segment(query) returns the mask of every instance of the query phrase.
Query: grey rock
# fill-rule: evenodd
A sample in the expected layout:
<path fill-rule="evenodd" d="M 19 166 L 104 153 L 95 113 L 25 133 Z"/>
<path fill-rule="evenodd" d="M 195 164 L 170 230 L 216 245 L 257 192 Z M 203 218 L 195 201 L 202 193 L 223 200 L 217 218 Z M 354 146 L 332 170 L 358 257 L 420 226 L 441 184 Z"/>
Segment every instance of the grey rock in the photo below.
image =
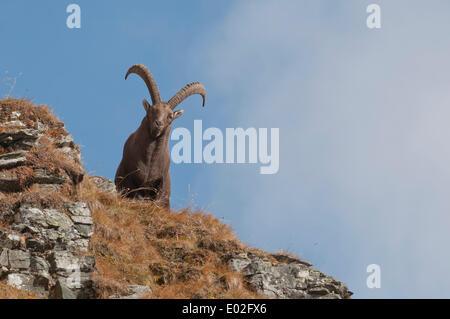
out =
<path fill-rule="evenodd" d="M 129 284 L 127 293 L 123 295 L 113 295 L 108 298 L 111 299 L 139 299 L 144 297 L 148 297 L 151 295 L 152 291 L 148 286 L 138 285 L 130 285 Z"/>
<path fill-rule="evenodd" d="M 57 152 L 58 151 L 68 156 L 74 160 L 75 162 L 76 163 L 81 164 L 81 154 L 77 146 L 75 144 L 75 147 L 66 147 L 68 146 L 57 148 Z"/>
<path fill-rule="evenodd" d="M 45 208 L 44 213 L 46 216 L 46 221 L 47 223 L 50 227 L 67 229 L 72 227 L 74 225 L 73 224 L 70 218 L 65 214 L 55 209 L 46 209 Z"/>
<path fill-rule="evenodd" d="M 14 273 L 10 273 L 12 274 L 8 274 L 6 282 L 7 284 L 15 287 L 22 290 L 29 291 L 33 291 L 34 289 L 34 284 L 33 286 L 34 280 L 34 276 L 28 274 Z"/>
<path fill-rule="evenodd" d="M 65 203 L 65 208 L 74 216 L 80 216 L 87 217 L 91 217 L 91 213 L 89 209 L 87 204 L 83 202 L 76 202 L 72 203 L 68 202 L 69 203 Z"/>
<path fill-rule="evenodd" d="M 89 179 L 95 184 L 98 189 L 104 192 L 108 193 L 113 194 L 113 195 L 117 193 L 116 187 L 114 183 L 114 182 L 100 176 L 90 176 Z"/>
<path fill-rule="evenodd" d="M 40 191 L 47 192 L 61 192 L 62 186 L 61 188 L 61 184 L 42 184 L 36 183 L 38 184 L 34 184 L 35 189 L 34 190 L 38 192 L 42 192 Z"/>
<path fill-rule="evenodd" d="M 23 151 L 18 151 L 16 152 L 12 152 L 0 155 L 0 169 L 7 169 L 22 165 L 26 162 L 26 158 Z"/>
<path fill-rule="evenodd" d="M 241 272 L 245 267 L 251 263 L 251 262 L 245 255 L 244 258 L 234 258 L 229 260 L 228 262 L 228 266 L 232 271 L 237 272 Z"/>
<path fill-rule="evenodd" d="M 42 210 L 39 209 L 34 207 L 21 207 L 18 212 L 15 216 L 15 220 L 16 224 L 20 224 L 24 228 L 25 227 L 24 223 L 28 225 L 30 224 L 33 225 L 37 225 L 43 227 L 48 227 L 48 225 L 45 220 L 45 216 Z M 35 232 L 39 231 L 37 230 L 37 228 Z M 18 226 L 17 229 L 19 228 Z"/>
<path fill-rule="evenodd" d="M 17 216 L 16 214 L 16 221 L 20 221 L 28 225 L 44 228 L 65 229 L 70 229 L 73 225 L 73 223 L 69 217 L 65 214 L 57 210 L 53 209 L 47 209 L 41 210 L 37 208 L 31 207 L 21 207 Z"/>
<path fill-rule="evenodd" d="M 279 262 L 287 264 L 293 263 L 297 263 L 305 265 L 309 267 L 310 267 L 313 265 L 297 257 L 289 254 L 283 253 L 276 253 L 271 255 L 274 258 Z"/>
<path fill-rule="evenodd" d="M 48 273 L 50 266 L 48 262 L 43 258 L 38 256 L 32 256 L 31 259 L 30 263 L 30 267 L 31 271 L 38 273 Z"/>
<path fill-rule="evenodd" d="M 248 281 L 251 287 L 255 289 L 257 293 L 270 297 L 275 298 L 284 296 L 280 289 L 276 286 L 276 282 L 273 281 L 268 275 L 262 274 L 254 274 L 256 275 L 249 276 Z"/>
<path fill-rule="evenodd" d="M 71 242 L 69 246 L 72 250 L 74 250 L 82 252 L 87 252 L 89 249 L 89 238 L 80 238 L 82 239 L 78 239 Z"/>
<path fill-rule="evenodd" d="M 60 288 L 66 288 L 72 291 L 77 298 L 89 298 L 94 295 L 94 291 L 92 287 L 92 283 L 91 274 L 94 268 L 95 260 L 93 256 L 76 255 L 67 251 L 54 251 L 50 258 L 50 272 L 55 275 L 61 286 Z"/>
<path fill-rule="evenodd" d="M 11 267 L 11 269 L 29 269 L 30 265 L 30 254 L 28 251 L 14 250 L 9 250 L 8 253 L 9 263 Z"/>
<path fill-rule="evenodd" d="M 343 298 L 339 295 L 334 293 L 332 293 L 318 297 L 318 299 L 341 299 Z"/>
<path fill-rule="evenodd" d="M 270 262 L 266 262 L 259 260 L 257 260 L 250 263 L 242 270 L 242 274 L 247 276 L 257 274 L 268 274 L 273 272 L 274 270 L 271 263 Z"/>
<path fill-rule="evenodd" d="M 93 223 L 93 221 L 91 217 L 83 216 L 71 216 L 72 221 L 76 224 L 92 225 Z"/>
<path fill-rule="evenodd" d="M 38 139 L 39 135 L 38 131 L 33 129 L 23 129 L 16 131 L 8 131 L 0 133 L 0 145 L 5 147 L 12 146 L 16 150 L 28 150 L 35 145 L 36 140 Z"/>
<path fill-rule="evenodd" d="M 312 288 L 308 290 L 309 293 L 314 296 L 324 296 L 329 294 L 330 293 L 326 288 L 322 287 L 315 287 L 317 288 Z"/>
<path fill-rule="evenodd" d="M 69 288 L 62 280 L 57 280 L 57 281 L 50 295 L 50 298 L 55 299 L 77 299 L 77 297 L 76 293 Z"/>
<path fill-rule="evenodd" d="M 37 273 L 33 273 L 34 278 L 34 284 L 37 289 L 37 287 L 41 288 L 39 292 L 39 295 L 43 297 L 47 297 L 49 288 L 52 286 L 54 281 L 50 274 L 46 272 L 42 271 Z M 37 290 L 36 288 L 35 291 Z"/>
<path fill-rule="evenodd" d="M 0 252 L 0 266 L 3 267 L 7 267 L 9 264 L 8 254 L 8 250 L 7 248 L 3 248 Z"/>
<path fill-rule="evenodd" d="M 129 286 L 132 293 L 132 294 L 127 296 L 126 299 L 138 299 L 146 296 L 150 296 L 152 292 L 150 288 L 148 286 L 136 285 L 131 285 Z"/>
<path fill-rule="evenodd" d="M 93 227 L 92 225 L 80 224 L 76 224 L 75 227 L 82 237 L 89 238 L 93 235 Z"/>
<path fill-rule="evenodd" d="M 11 120 L 13 121 L 4 122 L 3 121 L 2 126 L 9 127 L 19 128 L 23 128 L 27 126 L 22 122 L 18 120 Z"/>
<path fill-rule="evenodd" d="M 56 141 L 56 146 L 62 148 L 62 147 L 66 147 L 73 148 L 75 144 L 74 141 L 73 136 L 70 134 L 64 136 L 64 135 L 60 137 L 60 139 Z"/>
<path fill-rule="evenodd" d="M 37 122 L 37 127 L 39 132 L 40 130 L 40 132 L 48 130 L 48 126 L 43 123 L 39 120 Z"/>
<path fill-rule="evenodd" d="M 0 172 L 0 191 L 7 192 L 17 192 L 22 191 L 25 185 L 21 185 L 18 177 L 16 173 L 12 171 L 4 170 Z M 60 176 L 58 176 L 51 174 L 45 169 L 41 168 L 34 169 L 34 176 L 30 183 L 45 184 L 62 184 L 69 181 L 69 177 L 64 173 Z"/>
<path fill-rule="evenodd" d="M 16 249 L 20 247 L 21 246 L 21 242 L 20 237 L 19 235 L 4 231 L 5 230 L 0 229 L 0 247 L 12 249 Z"/>
<path fill-rule="evenodd" d="M 54 249 L 63 250 L 71 248 L 86 251 L 88 242 L 85 240 L 91 233 L 88 228 L 78 227 L 84 233 L 80 233 L 69 216 L 55 209 L 40 209 L 33 207 L 29 207 L 25 206 L 20 208 L 15 217 L 17 230 L 28 231 L 33 234 L 37 235 L 34 240 L 29 242 L 35 251 L 41 250 L 45 247 L 53 247 Z"/>
<path fill-rule="evenodd" d="M 51 243 L 45 242 L 45 240 L 44 239 L 34 238 L 27 238 L 26 241 L 26 248 L 33 252 L 37 252 L 42 253 L 46 251 L 47 250 L 51 250 L 53 246 Z"/>
<path fill-rule="evenodd" d="M 32 256 L 31 259 L 30 269 L 35 278 L 35 286 L 39 286 L 43 288 L 44 290 L 43 294 L 45 295 L 45 291 L 48 291 L 49 287 L 51 284 L 53 280 L 49 272 L 49 268 L 50 268 L 49 264 L 44 258 L 37 256 Z"/>
<path fill-rule="evenodd" d="M 62 184 L 69 181 L 68 175 L 64 173 L 60 176 L 56 176 L 56 175 L 50 173 L 47 169 L 42 168 L 38 168 L 34 170 L 34 176 L 33 181 L 34 183 L 45 184 Z"/>
<path fill-rule="evenodd" d="M 23 231 L 26 227 L 30 228 L 31 233 L 39 233 L 40 228 L 45 228 L 49 227 L 49 226 L 46 220 L 46 216 L 42 210 L 38 208 L 26 206 L 21 206 L 18 212 L 15 216 L 16 229 L 19 231 Z"/>
<path fill-rule="evenodd" d="M 92 270 L 95 264 L 95 260 L 93 256 L 75 255 L 67 251 L 54 251 L 50 259 L 50 264 L 54 272 L 63 275 L 68 275 L 74 272 L 74 271 L 87 272 Z"/>
<path fill-rule="evenodd" d="M 12 111 L 11 114 L 11 119 L 17 119 L 21 116 L 21 112 L 17 111 Z"/>
<path fill-rule="evenodd" d="M 0 212 L 0 220 L 11 228 L 11 232 L 0 229 L 0 278 L 5 279 L 7 283 L 22 289 L 30 291 L 37 296 L 63 298 L 90 298 L 95 296 L 91 277 L 95 266 L 94 256 L 87 256 L 79 252 L 88 252 L 89 241 L 93 233 L 93 222 L 90 210 L 85 202 L 65 203 L 65 210 L 35 207 L 33 197 L 32 200 L 19 201 L 20 207 L 10 207 L 5 204 L 5 211 Z M 0 123 L 3 129 L 0 133 L 0 146 L 14 150 L 6 154 L 0 154 L 0 201 L 6 197 L 5 193 L 22 192 L 25 187 L 33 186 L 32 192 L 60 192 L 64 183 L 76 184 L 82 180 L 84 170 L 81 161 L 80 149 L 74 142 L 73 137 L 69 134 L 55 139 L 49 138 L 46 131 L 53 128 L 37 121 L 37 129 L 26 128 L 20 120 L 21 114 L 12 112 L 9 118 L 10 122 Z M 26 181 L 26 186 L 19 181 L 19 176 L 11 168 L 26 165 L 26 154 L 31 147 L 44 144 L 40 138 L 44 136 L 53 142 L 58 152 L 79 166 L 80 172 L 71 172 L 61 169 L 55 171 L 44 168 L 33 168 L 33 178 Z"/>
<path fill-rule="evenodd" d="M 285 258 L 280 255 L 276 258 L 279 262 L 275 264 L 271 261 L 267 259 L 263 259 L 253 254 L 241 254 L 233 256 L 228 262 L 228 265 L 231 270 L 240 272 L 245 277 L 248 284 L 251 287 L 259 294 L 267 296 L 271 298 L 287 298 L 291 299 L 304 298 L 344 298 L 348 296 L 349 292 L 346 286 L 342 283 L 330 277 L 315 269 L 311 268 L 309 263 L 296 259 L 291 256 Z"/>

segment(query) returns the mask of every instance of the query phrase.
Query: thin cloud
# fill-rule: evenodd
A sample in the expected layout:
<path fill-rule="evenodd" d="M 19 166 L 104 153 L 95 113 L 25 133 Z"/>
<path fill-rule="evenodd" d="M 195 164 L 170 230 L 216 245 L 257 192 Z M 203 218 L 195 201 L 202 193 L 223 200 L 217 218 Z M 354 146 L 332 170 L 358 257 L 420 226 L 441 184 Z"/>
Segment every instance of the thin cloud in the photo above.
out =
<path fill-rule="evenodd" d="M 271 1 L 253 1 L 237 4 L 226 18 L 210 31 L 200 50 L 205 53 L 196 59 L 209 80 L 210 89 L 228 93 L 229 97 L 216 107 L 230 109 L 228 122 L 246 123 L 248 127 L 280 127 L 280 172 L 273 176 L 258 176 L 257 169 L 233 167 L 221 168 L 209 179 L 222 197 L 225 193 L 234 201 L 217 205 L 217 213 L 225 216 L 247 242 L 271 250 L 286 248 L 310 260 L 319 268 L 346 282 L 358 297 L 448 297 L 450 279 L 446 276 L 450 255 L 447 249 L 450 201 L 446 190 L 450 188 L 449 150 L 450 130 L 446 122 L 450 115 L 448 86 L 450 42 L 446 41 L 450 22 L 445 16 L 449 5 L 439 1 L 431 3 L 404 1 L 391 2 L 381 1 L 383 25 L 381 30 L 371 31 L 365 27 L 365 4 L 348 4 L 331 5 L 330 1 L 314 2 L 287 1 L 282 3 Z M 365 285 L 367 264 L 381 264 L 383 284 L 380 290 L 368 290 Z"/>

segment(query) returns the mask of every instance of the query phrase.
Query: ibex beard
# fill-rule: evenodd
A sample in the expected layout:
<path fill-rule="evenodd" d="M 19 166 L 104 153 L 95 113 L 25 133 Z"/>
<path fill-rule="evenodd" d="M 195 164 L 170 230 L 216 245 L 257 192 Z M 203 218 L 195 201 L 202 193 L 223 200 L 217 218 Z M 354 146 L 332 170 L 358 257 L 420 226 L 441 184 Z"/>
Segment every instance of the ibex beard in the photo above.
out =
<path fill-rule="evenodd" d="M 147 85 L 152 101 L 152 105 L 144 99 L 143 104 L 146 114 L 137 130 L 130 135 L 124 146 L 122 159 L 116 172 L 115 183 L 118 191 L 127 197 L 154 201 L 160 206 L 170 209 L 170 201 L 171 185 L 169 168 L 170 164 L 169 137 L 172 125 L 172 121 L 183 114 L 183 110 L 174 110 L 183 100 L 194 94 L 202 95 L 204 107 L 206 96 L 206 91 L 204 86 L 198 82 L 190 83 L 183 88 L 167 102 L 162 101 L 155 79 L 149 69 L 140 63 L 132 66 L 126 74 L 125 79 L 132 73 L 139 75 Z"/>

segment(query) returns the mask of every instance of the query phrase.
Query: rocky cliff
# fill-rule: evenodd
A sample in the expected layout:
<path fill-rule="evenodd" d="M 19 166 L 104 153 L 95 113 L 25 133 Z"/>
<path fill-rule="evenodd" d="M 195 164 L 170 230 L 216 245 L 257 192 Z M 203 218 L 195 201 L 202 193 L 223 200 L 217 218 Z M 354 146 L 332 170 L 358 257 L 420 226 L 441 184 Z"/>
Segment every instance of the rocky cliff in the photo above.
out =
<path fill-rule="evenodd" d="M 260 297 L 279 298 L 348 298 L 351 294 L 345 284 L 315 269 L 308 263 L 296 257 L 283 253 L 270 253 L 249 247 L 239 242 L 231 230 L 209 214 L 184 210 L 176 212 L 162 209 L 149 202 L 141 202 L 122 199 L 111 182 L 99 176 L 86 176 L 81 160 L 80 150 L 62 124 L 45 106 L 36 106 L 26 100 L 6 99 L 0 101 L 0 297 L 13 298 L 35 297 L 40 298 L 256 298 Z"/>

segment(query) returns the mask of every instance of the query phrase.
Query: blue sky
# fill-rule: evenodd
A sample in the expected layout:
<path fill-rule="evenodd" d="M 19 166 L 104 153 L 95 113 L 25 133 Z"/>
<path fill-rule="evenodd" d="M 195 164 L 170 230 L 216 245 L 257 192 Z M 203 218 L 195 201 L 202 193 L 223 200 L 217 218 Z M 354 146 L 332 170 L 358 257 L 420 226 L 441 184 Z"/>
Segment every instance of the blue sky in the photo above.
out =
<path fill-rule="evenodd" d="M 145 63 L 156 77 L 163 99 L 167 100 L 188 82 L 201 81 L 207 88 L 207 107 L 201 108 L 201 97 L 192 97 L 183 102 L 184 115 L 173 126 L 192 129 L 194 119 L 203 119 L 203 127 L 280 127 L 280 171 L 274 175 L 259 175 L 259 165 L 247 164 L 238 165 L 172 164 L 172 204 L 176 209 L 190 205 L 204 209 L 227 222 L 245 243 L 273 251 L 284 249 L 310 261 L 319 269 L 347 283 L 357 298 L 449 297 L 450 279 L 447 275 L 449 262 L 450 154 L 449 148 L 450 54 L 450 3 L 446 1 L 268 1 L 135 1 L 131 4 L 107 1 L 5 1 L 0 3 L 0 96 L 8 93 L 7 77 L 18 76 L 12 95 L 49 105 L 63 121 L 81 147 L 85 167 L 90 173 L 112 178 L 120 160 L 124 141 L 139 124 L 144 114 L 141 99 L 149 98 L 144 82 L 134 76 L 124 81 L 125 71 L 134 63 Z M 66 28 L 66 6 L 71 3 L 79 4 L 82 11 L 82 28 L 77 30 Z M 381 4 L 382 29 L 370 31 L 365 24 L 369 3 Z M 373 263 L 381 265 L 381 289 L 366 288 L 366 266 Z"/>

